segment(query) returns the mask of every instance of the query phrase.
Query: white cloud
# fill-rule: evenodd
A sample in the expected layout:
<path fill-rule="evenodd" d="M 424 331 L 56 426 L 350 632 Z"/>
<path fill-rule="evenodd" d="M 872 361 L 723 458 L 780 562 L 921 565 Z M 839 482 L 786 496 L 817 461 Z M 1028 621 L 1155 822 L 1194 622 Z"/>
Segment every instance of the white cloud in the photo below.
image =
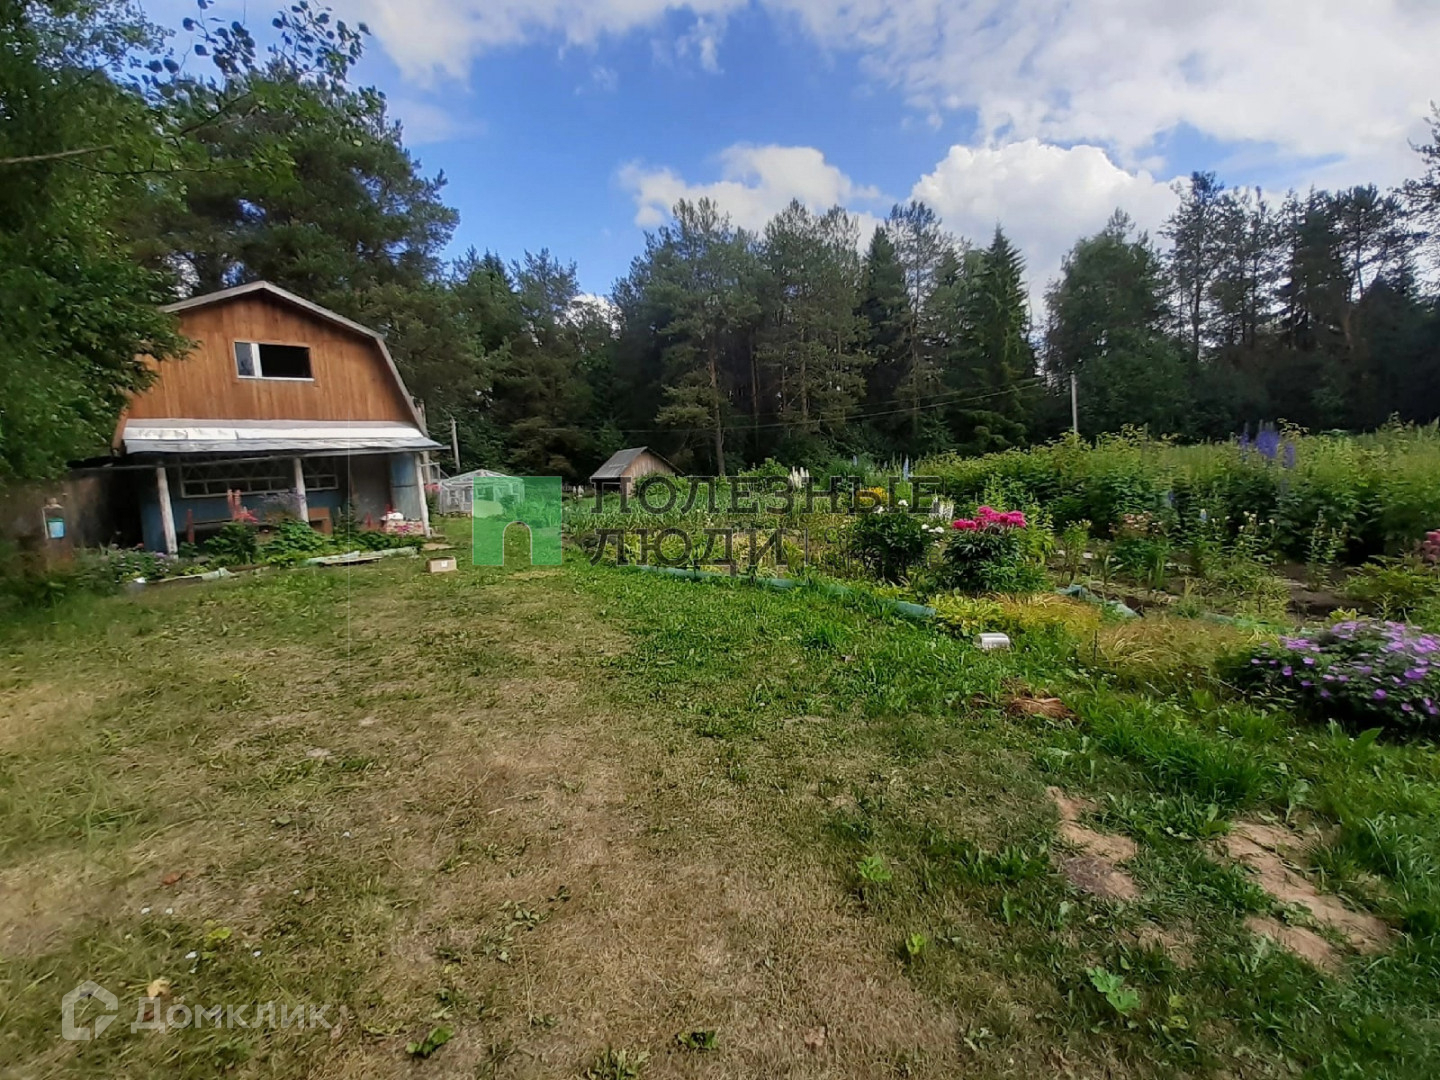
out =
<path fill-rule="evenodd" d="M 1118 167 L 1099 147 L 1083 145 L 1065 148 L 1029 139 L 999 147 L 975 149 L 957 145 L 912 187 L 912 197 L 924 201 L 940 214 L 948 228 L 984 246 L 998 223 L 1025 255 L 1032 296 L 1039 297 L 1048 281 L 1058 276 L 1062 258 L 1078 238 L 1098 232 L 1118 207 L 1153 234 L 1178 201 L 1169 184 L 1142 170 L 1130 172 Z"/>
<path fill-rule="evenodd" d="M 620 169 L 619 182 L 633 196 L 636 206 L 635 224 L 652 228 L 664 222 L 676 201 L 710 198 L 741 227 L 757 231 L 794 198 L 818 213 L 838 204 L 851 208 L 885 201 L 878 189 L 856 183 L 812 147 L 756 146 L 742 144 L 725 149 L 719 156 L 722 179 L 708 183 L 690 183 L 669 168 L 649 168 L 634 162 Z M 859 214 L 866 237 L 876 219 L 869 214 Z"/>
<path fill-rule="evenodd" d="M 577 324 L 590 317 L 598 318 L 610 325 L 612 331 L 618 330 L 620 325 L 620 312 L 614 303 L 607 297 L 598 294 L 581 292 L 572 299 L 568 315 L 570 320 Z"/>
<path fill-rule="evenodd" d="M 1185 123 L 1218 140 L 1268 143 L 1296 157 L 1345 156 L 1392 159 L 1403 152 L 1436 89 L 1433 56 L 1440 34 L 1440 4 L 1425 0 L 1222 0 L 1157 2 L 1153 0 L 972 0 L 966 3 L 878 0 L 770 0 L 795 11 L 816 38 L 839 50 L 858 42 L 872 75 L 901 86 L 920 108 L 976 109 L 986 140 L 1034 137 L 1065 143 L 1087 141 L 1115 147 L 1129 160 L 1161 133 Z"/>
<path fill-rule="evenodd" d="M 745 0 L 335 0 L 335 7 L 347 17 L 366 20 L 378 42 L 408 79 L 426 84 L 439 75 L 464 80 L 472 61 L 492 50 L 542 40 L 557 40 L 569 45 L 590 46 L 605 38 L 655 26 L 670 12 L 687 12 L 695 17 L 692 46 L 701 64 L 718 63 L 718 50 L 724 15 L 745 5 Z"/>
<path fill-rule="evenodd" d="M 1433 56 L 1440 39 L 1440 4 L 1432 0 L 1061 0 L 755 0 L 761 7 L 795 20 L 823 47 L 857 55 L 875 81 L 900 87 L 922 116 L 933 120 L 963 110 L 979 116 L 980 143 L 993 144 L 1033 138 L 1064 144 L 1089 143 L 1110 147 L 1127 165 L 1137 162 L 1158 135 L 1185 124 L 1218 141 L 1267 144 L 1299 167 L 1308 159 L 1341 156 L 1376 181 L 1391 182 L 1414 166 L 1405 140 L 1421 135 L 1430 96 L 1438 93 Z M 339 0 L 346 13 L 367 16 L 379 42 L 409 78 L 424 80 L 440 73 L 463 78 L 471 62 L 488 50 L 541 39 L 589 46 L 608 36 L 655 31 L 670 13 L 684 12 L 695 20 L 674 47 L 712 68 L 722 64 L 725 16 L 747 6 L 747 0 Z"/>
<path fill-rule="evenodd" d="M 401 97 L 387 101 L 387 111 L 392 118 L 400 120 L 406 145 L 411 147 L 481 136 L 485 130 L 484 122 L 466 115 L 452 106 L 445 106 L 421 99 Z"/>
<path fill-rule="evenodd" d="M 595 65 L 591 68 L 589 80 L 575 89 L 576 95 L 597 94 L 601 95 L 613 93 L 619 88 L 619 76 L 617 70 L 604 65 Z"/>
<path fill-rule="evenodd" d="M 1143 170 L 1125 171 L 1099 148 L 1085 145 L 1064 148 L 1031 139 L 979 150 L 956 145 L 931 171 L 917 179 L 908 196 L 925 201 L 940 215 L 949 230 L 984 246 L 999 223 L 1024 254 L 1032 296 L 1038 301 L 1047 283 L 1058 275 L 1063 256 L 1078 238 L 1100 230 L 1117 207 L 1126 211 L 1141 228 L 1155 231 L 1177 202 L 1169 184 Z M 707 183 L 691 183 L 669 168 L 647 169 L 633 164 L 622 170 L 620 180 L 636 201 L 636 224 L 650 228 L 664 222 L 677 199 L 711 198 L 740 225 L 757 231 L 794 197 L 818 212 L 839 203 L 860 217 L 862 246 L 880 219 L 862 208 L 888 202 L 876 188 L 855 182 L 811 147 L 740 146 L 722 152 L 723 179 Z"/>
<path fill-rule="evenodd" d="M 723 22 L 702 17 L 697 19 L 693 28 L 677 40 L 675 49 L 677 57 L 686 58 L 693 54 L 704 71 L 714 74 L 721 71 L 718 58 L 720 42 L 724 31 Z"/>

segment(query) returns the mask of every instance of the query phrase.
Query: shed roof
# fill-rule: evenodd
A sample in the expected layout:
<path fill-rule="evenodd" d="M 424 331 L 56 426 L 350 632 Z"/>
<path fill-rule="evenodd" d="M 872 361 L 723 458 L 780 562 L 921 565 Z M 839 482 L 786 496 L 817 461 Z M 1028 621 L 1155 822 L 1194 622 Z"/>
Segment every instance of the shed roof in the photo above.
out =
<path fill-rule="evenodd" d="M 661 455 L 644 446 L 620 450 L 614 454 L 592 474 L 590 480 L 612 480 L 622 478 L 627 470 L 641 454 L 650 453 L 674 473 L 679 471 Z"/>

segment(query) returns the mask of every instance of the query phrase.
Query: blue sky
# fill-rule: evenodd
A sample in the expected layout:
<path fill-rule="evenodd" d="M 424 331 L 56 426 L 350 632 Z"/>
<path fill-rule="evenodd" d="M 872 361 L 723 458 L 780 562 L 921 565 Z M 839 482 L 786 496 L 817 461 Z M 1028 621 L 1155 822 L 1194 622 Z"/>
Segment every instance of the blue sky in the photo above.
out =
<path fill-rule="evenodd" d="M 331 0 L 341 17 L 366 20 L 374 34 L 358 77 L 385 90 L 427 172 L 445 171 L 447 200 L 461 212 L 454 253 L 472 245 L 511 258 L 544 247 L 577 263 L 583 289 L 605 294 L 676 198 L 710 195 L 741 224 L 755 229 L 794 196 L 821 210 L 839 201 L 869 225 L 896 200 L 925 197 L 954 232 L 984 242 L 998 220 L 1025 250 L 1037 296 L 1074 239 L 1099 228 L 1117 205 L 1153 230 L 1174 204 L 1170 184 L 1194 169 L 1214 169 L 1230 185 L 1262 185 L 1277 196 L 1288 186 L 1397 182 L 1416 168 L 1406 141 L 1424 138 L 1429 99 L 1440 96 L 1440 3 L 1425 0 L 1099 0 L 396 0 Z M 154 0 L 151 15 L 172 25 L 190 9 L 185 0 Z"/>

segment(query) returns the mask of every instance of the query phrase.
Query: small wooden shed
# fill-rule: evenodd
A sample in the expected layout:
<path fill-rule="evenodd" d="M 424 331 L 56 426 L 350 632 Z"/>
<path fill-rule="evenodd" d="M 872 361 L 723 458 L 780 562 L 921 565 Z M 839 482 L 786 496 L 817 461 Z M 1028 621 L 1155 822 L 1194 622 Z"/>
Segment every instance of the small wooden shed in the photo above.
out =
<path fill-rule="evenodd" d="M 635 482 L 646 476 L 658 474 L 676 476 L 679 471 L 662 456 L 646 447 L 642 446 L 618 451 L 594 472 L 590 478 L 592 484 L 624 490 L 628 495 L 633 489 Z"/>

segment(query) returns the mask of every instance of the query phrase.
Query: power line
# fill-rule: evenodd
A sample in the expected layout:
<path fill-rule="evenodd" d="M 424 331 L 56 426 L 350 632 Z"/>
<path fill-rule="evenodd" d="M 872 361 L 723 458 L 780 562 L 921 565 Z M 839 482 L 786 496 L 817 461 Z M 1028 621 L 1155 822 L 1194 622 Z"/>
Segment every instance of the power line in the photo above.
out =
<path fill-rule="evenodd" d="M 1039 376 L 1017 381 L 1009 387 L 977 395 L 963 396 L 963 392 L 952 392 L 948 400 L 938 399 L 925 404 L 871 412 L 861 412 L 830 418 L 846 422 L 861 421 L 885 416 L 905 414 L 977 403 L 1044 383 L 1044 379 Z M 615 429 L 627 435 L 650 434 L 712 434 L 714 426 L 692 428 L 658 427 L 645 429 L 627 428 Z M 799 427 L 799 421 L 778 421 L 760 424 L 732 423 L 721 426 L 724 431 L 749 431 Z M 552 427 L 530 427 L 526 430 L 555 432 L 572 430 L 572 428 Z"/>

